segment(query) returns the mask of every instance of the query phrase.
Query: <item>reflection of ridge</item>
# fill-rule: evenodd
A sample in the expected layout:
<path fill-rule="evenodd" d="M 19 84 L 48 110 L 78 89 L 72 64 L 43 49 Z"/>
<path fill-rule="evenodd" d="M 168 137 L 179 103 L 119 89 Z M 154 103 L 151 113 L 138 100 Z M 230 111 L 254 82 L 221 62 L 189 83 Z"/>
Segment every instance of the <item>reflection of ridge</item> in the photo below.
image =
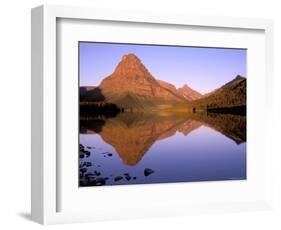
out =
<path fill-rule="evenodd" d="M 80 132 L 86 134 L 98 133 L 104 141 L 114 147 L 116 151 L 125 164 L 130 165 L 134 165 L 138 163 L 154 143 L 158 140 L 162 140 L 172 136 L 179 132 L 186 136 L 190 134 L 194 130 L 204 125 L 212 128 L 233 140 L 238 144 L 242 143 L 246 141 L 246 116 L 197 113 L 181 116 L 171 115 L 160 115 L 141 113 L 123 113 L 114 118 L 106 119 L 108 120 L 80 121 L 81 125 Z"/>
<path fill-rule="evenodd" d="M 95 121 L 92 125 L 89 120 L 81 122 L 81 133 L 88 134 L 95 132 L 95 130 L 101 130 L 98 132 L 104 141 L 114 147 L 116 151 L 125 164 L 130 165 L 134 165 L 141 160 L 141 159 L 152 145 L 158 140 L 162 140 L 172 136 L 178 131 L 182 132 L 181 129 L 192 131 L 200 126 L 198 121 L 186 122 L 187 118 L 176 118 L 173 116 L 158 116 L 151 114 L 132 113 L 128 114 L 124 113 L 114 118 L 106 120 L 105 124 L 100 128 L 96 128 L 95 125 L 100 124 Z M 190 126 L 187 128 L 182 128 L 185 126 Z M 194 128 L 190 127 L 194 124 Z M 93 131 L 89 131 L 90 128 Z"/>
<path fill-rule="evenodd" d="M 121 115 L 114 119 L 109 119 L 106 123 L 102 130 L 99 134 L 107 144 L 108 143 L 113 146 L 118 154 L 125 164 L 130 165 L 134 165 L 139 162 L 148 150 L 159 138 L 163 139 L 163 135 L 168 134 L 167 137 L 174 135 L 174 130 L 176 131 L 178 126 L 185 121 L 182 119 L 175 119 L 172 117 L 158 117 L 147 115 L 149 116 L 139 116 L 135 117 L 134 122 L 125 123 L 124 120 L 126 120 L 126 115 Z M 132 122 L 132 117 L 130 117 L 134 115 L 128 115 Z"/>
<path fill-rule="evenodd" d="M 189 135 L 192 131 L 197 129 L 197 128 L 201 127 L 203 123 L 199 121 L 193 120 L 187 119 L 189 120 L 181 120 L 181 122 L 176 125 L 172 128 L 166 131 L 159 136 L 157 140 L 162 140 L 172 136 L 176 134 L 176 132 L 180 132 L 181 133 L 185 136 Z"/>
<path fill-rule="evenodd" d="M 178 131 L 182 133 L 186 136 L 190 134 L 189 133 L 198 128 L 202 126 L 202 122 L 194 120 L 190 120 L 192 119 L 185 121 L 181 127 L 180 127 Z"/>
<path fill-rule="evenodd" d="M 217 131 L 231 139 L 237 144 L 245 143 L 246 139 L 246 116 L 234 115 L 230 114 L 226 114 L 208 113 L 207 115 L 205 114 L 197 114 L 192 116 L 193 119 L 201 122 L 205 125 Z"/>

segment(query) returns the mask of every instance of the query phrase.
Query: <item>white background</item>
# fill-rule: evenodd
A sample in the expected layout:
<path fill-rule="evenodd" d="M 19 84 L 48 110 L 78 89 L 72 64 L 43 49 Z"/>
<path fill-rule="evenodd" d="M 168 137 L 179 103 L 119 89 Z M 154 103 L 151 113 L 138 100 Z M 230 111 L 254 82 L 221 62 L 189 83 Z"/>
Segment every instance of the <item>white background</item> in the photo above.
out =
<path fill-rule="evenodd" d="M 42 226 L 29 221 L 30 197 L 30 8 L 45 3 L 66 4 L 107 8 L 126 9 L 179 13 L 234 16 L 271 18 L 275 20 L 275 96 L 281 99 L 281 69 L 280 65 L 281 53 L 281 18 L 279 1 L 268 0 L 254 1 L 239 0 L 231 1 L 219 0 L 205 1 L 201 0 L 191 1 L 185 0 L 161 1 L 144 0 L 140 1 L 124 0 L 99 1 L 95 0 L 60 0 L 47 1 L 25 0 L 11 0 L 1 2 L 0 14 L 1 32 L 0 39 L 1 87 L 0 91 L 1 105 L 1 155 L 1 161 L 0 220 L 1 229 L 23 228 L 38 229 Z M 79 229 L 83 227 L 97 229 L 160 229 L 229 229 L 281 229 L 281 154 L 280 147 L 276 145 L 273 149 L 277 152 L 274 166 L 276 183 L 275 188 L 275 211 L 262 212 L 206 215 L 159 219 L 121 221 L 71 225 L 51 226 L 46 228 L 59 229 Z M 275 139 L 280 133 L 281 127 L 277 117 L 281 117 L 280 105 L 274 112 L 276 128 Z"/>

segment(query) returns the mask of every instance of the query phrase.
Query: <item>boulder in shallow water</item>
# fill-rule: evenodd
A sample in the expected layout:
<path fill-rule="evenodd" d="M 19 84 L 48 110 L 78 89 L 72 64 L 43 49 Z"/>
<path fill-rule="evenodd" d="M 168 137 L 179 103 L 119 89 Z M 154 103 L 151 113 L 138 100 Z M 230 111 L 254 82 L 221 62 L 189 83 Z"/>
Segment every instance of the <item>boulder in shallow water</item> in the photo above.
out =
<path fill-rule="evenodd" d="M 87 173 L 86 175 L 85 173 L 85 179 L 94 178 L 95 178 L 95 174 L 91 173 Z"/>
<path fill-rule="evenodd" d="M 95 170 L 94 173 L 96 176 L 100 176 L 101 174 L 99 171 Z"/>
<path fill-rule="evenodd" d="M 154 173 L 154 170 L 153 170 L 149 168 L 145 168 L 144 173 L 145 176 L 149 176 L 150 174 Z"/>
<path fill-rule="evenodd" d="M 85 168 L 80 168 L 80 171 L 83 175 L 86 171 L 87 173 L 87 169 Z"/>
<path fill-rule="evenodd" d="M 92 165 L 92 163 L 90 162 L 84 162 L 84 166 L 89 167 L 93 166 Z"/>
<path fill-rule="evenodd" d="M 128 181 L 132 180 L 131 179 L 131 176 L 129 175 L 125 175 L 125 179 Z"/>
<path fill-rule="evenodd" d="M 122 180 L 124 178 L 122 176 L 118 176 L 114 178 L 115 183 L 116 182 Z"/>
<path fill-rule="evenodd" d="M 106 179 L 104 178 L 96 178 L 93 182 L 95 186 L 101 186 L 106 184 Z"/>
<path fill-rule="evenodd" d="M 88 151 L 83 152 L 85 153 L 86 157 L 89 157 L 90 156 L 90 152 Z"/>

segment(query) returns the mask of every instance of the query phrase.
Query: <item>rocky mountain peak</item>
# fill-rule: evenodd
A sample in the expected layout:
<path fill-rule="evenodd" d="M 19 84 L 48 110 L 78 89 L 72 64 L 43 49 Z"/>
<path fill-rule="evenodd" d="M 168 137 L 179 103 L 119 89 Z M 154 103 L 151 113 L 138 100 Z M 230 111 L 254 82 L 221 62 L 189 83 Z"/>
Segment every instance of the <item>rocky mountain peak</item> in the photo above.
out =
<path fill-rule="evenodd" d="M 140 62 L 140 60 L 134 53 L 130 53 L 126 55 L 124 55 L 122 56 L 121 61 L 136 61 Z"/>
<path fill-rule="evenodd" d="M 140 59 L 134 54 L 133 53 L 129 53 L 129 54 L 122 56 L 121 60 L 114 71 L 113 75 L 117 77 L 123 77 L 128 78 L 138 76 L 144 76 L 149 77 L 150 75 L 149 71 L 146 68 L 142 63 Z"/>
<path fill-rule="evenodd" d="M 246 81 L 246 78 L 240 75 L 237 75 L 234 79 L 230 81 L 221 87 L 222 88 L 230 87 L 235 85 L 241 82 Z"/>
<path fill-rule="evenodd" d="M 179 90 L 176 90 L 185 98 L 190 101 L 196 100 L 202 97 L 202 95 L 198 92 L 189 87 L 187 84 L 185 84 L 181 87 L 177 89 Z"/>
<path fill-rule="evenodd" d="M 240 75 L 237 75 L 235 79 L 235 80 L 239 80 L 244 79 L 246 78 Z"/>

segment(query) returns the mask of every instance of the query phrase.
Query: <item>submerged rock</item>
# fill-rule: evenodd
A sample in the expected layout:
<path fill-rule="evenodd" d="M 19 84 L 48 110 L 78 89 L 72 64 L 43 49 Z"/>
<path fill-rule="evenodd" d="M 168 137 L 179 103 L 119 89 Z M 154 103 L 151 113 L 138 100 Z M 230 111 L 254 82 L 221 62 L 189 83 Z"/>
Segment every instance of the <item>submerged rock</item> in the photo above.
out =
<path fill-rule="evenodd" d="M 94 174 L 88 175 L 90 174 L 86 174 L 89 176 L 85 177 L 86 180 L 84 180 L 80 181 L 80 186 L 101 186 L 106 184 L 106 181 L 109 179 L 106 177 L 95 177 Z"/>
<path fill-rule="evenodd" d="M 122 176 L 118 176 L 114 178 L 115 183 L 116 182 L 122 180 L 124 178 Z"/>
<path fill-rule="evenodd" d="M 113 154 L 109 152 L 103 152 L 101 153 L 104 157 L 109 156 L 109 157 L 113 156 Z"/>
<path fill-rule="evenodd" d="M 130 179 L 131 181 L 131 177 L 129 173 L 126 173 L 122 174 L 126 177 L 124 178 L 129 181 Z"/>
<path fill-rule="evenodd" d="M 92 165 L 92 163 L 90 162 L 84 162 L 84 164 L 83 165 L 87 167 L 93 166 Z"/>
<path fill-rule="evenodd" d="M 87 172 L 87 169 L 85 168 L 80 168 L 80 171 L 83 175 L 83 173 Z"/>
<path fill-rule="evenodd" d="M 95 178 L 95 174 L 91 173 L 87 173 L 86 175 L 85 173 L 85 179 Z"/>
<path fill-rule="evenodd" d="M 104 178 L 100 177 L 102 178 L 96 178 L 93 182 L 92 180 L 93 185 L 97 186 L 101 186 L 106 184 L 106 180 L 108 179 Z"/>
<path fill-rule="evenodd" d="M 85 151 L 86 158 L 87 157 L 91 156 L 90 155 L 90 152 L 89 151 Z"/>
<path fill-rule="evenodd" d="M 125 177 L 127 181 L 131 180 L 131 176 L 130 175 L 126 175 Z"/>
<path fill-rule="evenodd" d="M 144 175 L 147 176 L 148 176 L 153 173 L 154 173 L 154 170 L 150 169 L 151 168 L 146 168 L 144 171 Z"/>
<path fill-rule="evenodd" d="M 96 176 L 100 176 L 101 174 L 99 171 L 95 170 L 94 173 Z"/>

